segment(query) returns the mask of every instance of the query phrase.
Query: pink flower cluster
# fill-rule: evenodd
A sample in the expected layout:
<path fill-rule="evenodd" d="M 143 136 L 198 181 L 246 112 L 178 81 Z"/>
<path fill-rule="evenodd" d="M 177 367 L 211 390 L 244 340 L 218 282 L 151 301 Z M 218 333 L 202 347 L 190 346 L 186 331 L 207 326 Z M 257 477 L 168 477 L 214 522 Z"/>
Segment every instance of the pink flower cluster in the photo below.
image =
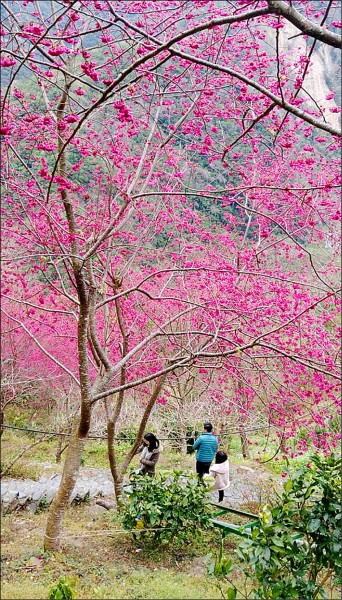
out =
<path fill-rule="evenodd" d="M 122 100 L 113 103 L 113 106 L 117 109 L 118 113 L 118 117 L 117 117 L 120 122 L 133 122 L 133 118 L 128 108 Z"/>
<path fill-rule="evenodd" d="M 95 69 L 97 63 L 89 61 L 91 62 L 86 62 L 82 64 L 81 63 L 81 68 L 84 74 L 91 78 L 95 82 L 99 81 L 99 75 Z"/>

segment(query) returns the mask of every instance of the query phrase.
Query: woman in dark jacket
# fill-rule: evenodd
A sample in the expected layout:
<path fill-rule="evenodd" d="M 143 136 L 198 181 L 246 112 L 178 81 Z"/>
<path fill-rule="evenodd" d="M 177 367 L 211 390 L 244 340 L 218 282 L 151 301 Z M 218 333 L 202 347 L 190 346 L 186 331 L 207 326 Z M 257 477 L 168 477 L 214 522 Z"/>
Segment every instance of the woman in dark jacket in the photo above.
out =
<path fill-rule="evenodd" d="M 151 433 L 146 433 L 143 439 L 143 444 L 138 448 L 137 453 L 141 452 L 140 465 L 141 465 L 140 472 L 142 474 L 147 474 L 152 477 L 155 475 L 155 466 L 159 459 L 160 453 L 162 450 L 161 444 L 155 435 Z"/>

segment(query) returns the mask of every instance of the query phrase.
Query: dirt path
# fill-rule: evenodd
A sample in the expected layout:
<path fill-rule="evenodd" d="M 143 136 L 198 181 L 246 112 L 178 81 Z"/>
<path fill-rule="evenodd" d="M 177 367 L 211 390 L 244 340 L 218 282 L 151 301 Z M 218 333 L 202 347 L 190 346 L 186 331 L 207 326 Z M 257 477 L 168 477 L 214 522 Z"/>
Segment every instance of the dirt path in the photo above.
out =
<path fill-rule="evenodd" d="M 43 475 L 38 481 L 13 479 L 3 479 L 1 485 L 1 510 L 3 515 L 24 508 L 34 513 L 40 504 L 50 504 L 59 487 L 61 476 L 60 472 L 50 472 L 56 466 L 45 462 L 44 466 L 49 476 Z M 254 511 L 267 502 L 274 489 L 280 487 L 281 483 L 279 476 L 272 476 L 259 468 L 254 468 L 243 466 L 231 465 L 231 481 L 230 486 L 225 492 L 224 503 L 236 508 L 244 507 Z M 82 467 L 70 501 L 80 501 L 86 497 L 93 499 L 101 496 L 113 503 L 113 486 L 111 474 L 109 469 L 102 469 Z M 217 501 L 217 491 L 211 495 L 213 500 Z"/>

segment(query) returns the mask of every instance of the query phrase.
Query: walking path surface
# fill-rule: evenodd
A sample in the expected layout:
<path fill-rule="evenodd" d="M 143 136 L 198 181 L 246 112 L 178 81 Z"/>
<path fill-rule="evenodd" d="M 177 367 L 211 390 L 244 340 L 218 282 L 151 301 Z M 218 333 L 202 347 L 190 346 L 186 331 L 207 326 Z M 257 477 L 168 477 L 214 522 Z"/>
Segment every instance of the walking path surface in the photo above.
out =
<path fill-rule="evenodd" d="M 53 499 L 59 487 L 62 473 L 56 472 L 51 474 L 54 464 L 43 463 L 50 472 L 48 477 L 43 475 L 38 481 L 17 479 L 2 479 L 1 484 L 1 513 L 5 514 L 22 509 L 26 509 L 33 513 L 41 506 L 46 507 Z M 273 484 L 279 485 L 279 477 L 271 475 L 258 469 L 253 469 L 249 467 L 231 465 L 231 485 L 225 492 L 224 503 L 232 507 L 238 508 L 250 502 L 267 501 L 267 496 L 271 491 Z M 113 482 L 109 469 L 101 469 L 81 467 L 80 474 L 70 500 L 75 503 L 80 502 L 86 498 L 92 499 L 103 497 L 113 502 Z M 217 491 L 211 495 L 213 500 L 217 501 Z"/>

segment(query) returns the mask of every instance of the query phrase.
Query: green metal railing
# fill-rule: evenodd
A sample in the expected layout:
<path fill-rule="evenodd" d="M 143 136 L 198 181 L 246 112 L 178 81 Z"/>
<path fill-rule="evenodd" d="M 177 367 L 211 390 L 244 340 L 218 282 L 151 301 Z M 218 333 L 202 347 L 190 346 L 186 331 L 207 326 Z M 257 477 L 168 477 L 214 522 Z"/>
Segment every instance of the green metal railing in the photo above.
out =
<path fill-rule="evenodd" d="M 218 509 L 214 514 L 214 518 L 212 520 L 213 525 L 221 530 L 222 536 L 224 538 L 228 535 L 232 533 L 239 536 L 246 537 L 250 535 L 253 527 L 257 527 L 260 523 L 258 516 L 251 513 L 222 505 L 214 503 L 209 503 L 214 507 Z M 216 518 L 225 515 L 227 515 L 227 512 L 233 514 L 253 520 L 245 524 L 238 525 Z"/>

